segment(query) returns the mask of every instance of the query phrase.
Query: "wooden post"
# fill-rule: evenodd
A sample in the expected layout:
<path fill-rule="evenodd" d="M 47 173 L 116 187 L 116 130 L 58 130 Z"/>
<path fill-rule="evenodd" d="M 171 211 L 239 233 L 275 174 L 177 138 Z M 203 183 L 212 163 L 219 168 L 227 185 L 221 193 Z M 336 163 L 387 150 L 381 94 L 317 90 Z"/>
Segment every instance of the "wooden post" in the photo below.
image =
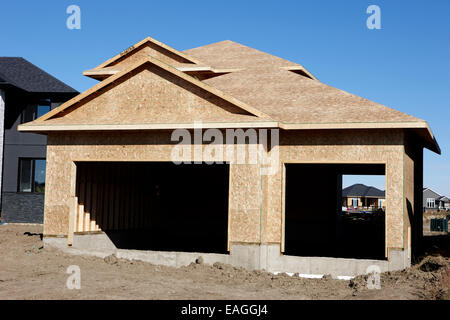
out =
<path fill-rule="evenodd" d="M 78 211 L 78 198 L 76 197 L 71 197 L 69 201 L 70 201 L 69 216 L 69 227 L 67 239 L 67 243 L 68 247 L 73 245 L 73 241 L 76 224 L 77 217 Z"/>
<path fill-rule="evenodd" d="M 78 206 L 77 204 L 78 211 L 77 209 L 78 215 L 77 213 L 78 218 L 78 222 L 77 231 L 79 232 L 83 232 L 84 230 L 84 206 L 83 204 L 79 204 Z"/>

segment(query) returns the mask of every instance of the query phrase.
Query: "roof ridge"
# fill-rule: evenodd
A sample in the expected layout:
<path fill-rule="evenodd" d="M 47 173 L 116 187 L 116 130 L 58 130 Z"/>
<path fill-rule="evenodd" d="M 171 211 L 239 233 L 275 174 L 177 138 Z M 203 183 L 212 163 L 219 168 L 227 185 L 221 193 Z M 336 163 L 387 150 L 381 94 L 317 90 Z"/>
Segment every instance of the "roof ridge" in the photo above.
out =
<path fill-rule="evenodd" d="M 206 47 L 216 45 L 223 43 L 230 43 L 235 44 L 260 53 L 262 54 L 269 55 L 276 58 L 290 63 L 293 65 L 303 66 L 300 64 L 286 59 L 278 56 L 274 54 L 258 49 L 251 47 L 248 45 L 232 40 L 224 40 L 220 41 L 211 43 L 205 45 L 183 50 L 183 52 L 185 52 Z"/>
<path fill-rule="evenodd" d="M 149 36 L 147 36 L 142 40 L 138 42 L 123 50 L 111 58 L 105 61 L 92 69 L 101 69 L 109 66 L 113 63 L 128 55 L 132 52 L 141 47 L 147 43 L 152 43 L 157 46 L 172 53 L 173 54 L 178 56 L 183 59 L 195 64 L 202 64 L 202 62 L 195 58 L 191 57 L 183 52 L 165 44 Z"/>

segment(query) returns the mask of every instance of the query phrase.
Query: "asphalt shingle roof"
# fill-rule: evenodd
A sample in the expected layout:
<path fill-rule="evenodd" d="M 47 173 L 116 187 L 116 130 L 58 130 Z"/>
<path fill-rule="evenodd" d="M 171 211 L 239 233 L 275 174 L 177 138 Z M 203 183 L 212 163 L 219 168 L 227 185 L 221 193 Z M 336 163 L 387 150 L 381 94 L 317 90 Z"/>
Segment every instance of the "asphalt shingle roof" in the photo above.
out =
<path fill-rule="evenodd" d="M 343 189 L 342 192 L 342 196 L 345 197 L 384 197 L 385 195 L 385 191 L 383 191 L 371 186 L 367 186 L 363 184 L 355 184 L 353 185 Z"/>
<path fill-rule="evenodd" d="M 0 57 L 0 82 L 7 83 L 26 91 L 34 93 L 77 93 L 77 91 L 36 66 L 23 58 L 19 57 Z"/>

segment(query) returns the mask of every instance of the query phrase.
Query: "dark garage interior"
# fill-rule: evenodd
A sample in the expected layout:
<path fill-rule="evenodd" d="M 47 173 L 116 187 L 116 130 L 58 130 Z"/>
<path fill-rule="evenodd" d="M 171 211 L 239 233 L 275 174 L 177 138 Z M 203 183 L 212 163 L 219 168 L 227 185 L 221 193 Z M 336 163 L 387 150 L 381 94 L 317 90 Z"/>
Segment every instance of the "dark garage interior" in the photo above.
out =
<path fill-rule="evenodd" d="M 79 204 L 83 204 L 85 209 L 119 249 L 124 249 L 218 253 L 227 253 L 229 164 L 184 164 L 176 165 L 170 162 L 78 162 L 77 167 L 77 184 L 76 191 Z"/>
<path fill-rule="evenodd" d="M 370 259 L 385 260 L 385 212 L 367 213 L 353 216 L 342 212 L 342 175 L 385 175 L 385 164 L 286 164 L 285 229 L 285 255 Z"/>

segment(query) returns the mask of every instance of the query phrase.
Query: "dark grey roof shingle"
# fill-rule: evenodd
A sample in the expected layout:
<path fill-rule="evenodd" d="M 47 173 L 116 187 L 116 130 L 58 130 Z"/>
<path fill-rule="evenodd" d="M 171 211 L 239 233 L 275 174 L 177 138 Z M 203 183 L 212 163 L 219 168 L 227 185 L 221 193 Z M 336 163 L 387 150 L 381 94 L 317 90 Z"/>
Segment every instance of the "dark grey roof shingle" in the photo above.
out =
<path fill-rule="evenodd" d="M 383 191 L 371 186 L 367 186 L 363 184 L 355 184 L 353 185 L 343 189 L 342 192 L 342 196 L 345 197 L 384 197 L 385 195 L 385 191 Z"/>
<path fill-rule="evenodd" d="M 77 91 L 49 74 L 23 58 L 19 57 L 0 57 L 0 82 L 5 82 L 28 92 L 37 93 L 77 93 Z"/>

